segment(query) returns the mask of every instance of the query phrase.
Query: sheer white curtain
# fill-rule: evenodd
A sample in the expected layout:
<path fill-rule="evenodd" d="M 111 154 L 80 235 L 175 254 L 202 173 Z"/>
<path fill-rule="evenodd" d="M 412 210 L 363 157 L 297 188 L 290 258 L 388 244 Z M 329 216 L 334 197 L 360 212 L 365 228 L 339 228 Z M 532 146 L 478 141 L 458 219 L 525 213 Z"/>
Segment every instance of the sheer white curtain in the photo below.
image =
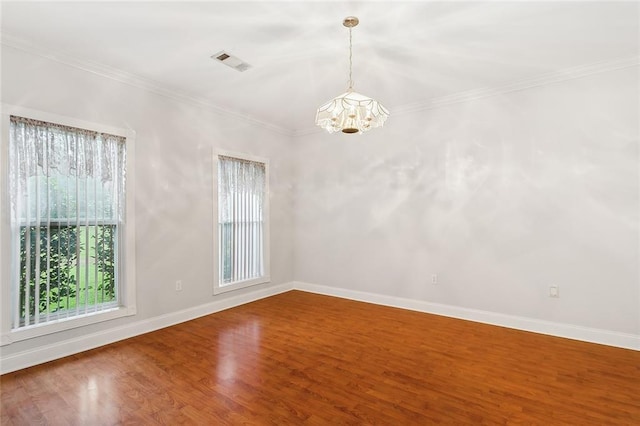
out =
<path fill-rule="evenodd" d="M 117 270 L 119 225 L 124 219 L 125 161 L 125 138 L 21 117 L 10 116 L 10 193 L 12 232 L 12 284 L 13 328 L 19 328 L 59 318 L 80 315 L 117 305 Z"/>
<path fill-rule="evenodd" d="M 265 163 L 224 156 L 218 156 L 218 201 L 219 281 L 221 285 L 226 285 L 264 276 L 264 214 L 265 180 Z"/>

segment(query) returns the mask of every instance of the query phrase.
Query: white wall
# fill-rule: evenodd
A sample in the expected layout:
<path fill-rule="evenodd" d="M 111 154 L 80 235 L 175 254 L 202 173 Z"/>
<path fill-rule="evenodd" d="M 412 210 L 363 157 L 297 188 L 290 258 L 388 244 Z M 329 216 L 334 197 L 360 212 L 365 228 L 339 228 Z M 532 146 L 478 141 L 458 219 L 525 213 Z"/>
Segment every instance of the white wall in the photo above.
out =
<path fill-rule="evenodd" d="M 308 283 L 434 303 L 640 336 L 640 303 L 639 256 L 638 67 L 631 67 L 408 114 L 392 114 L 385 127 L 363 135 L 331 135 L 320 133 L 300 137 L 297 144 L 295 214 L 295 278 Z M 548 287 L 555 283 L 560 289 L 559 299 L 548 298 Z M 431 274 L 438 274 L 438 285 L 431 284 Z"/>
<path fill-rule="evenodd" d="M 250 290 L 212 296 L 212 149 L 219 148 L 267 157 L 271 160 L 271 235 L 272 283 L 261 289 L 285 288 L 292 279 L 348 291 L 359 291 L 611 331 L 640 335 L 639 240 L 638 67 L 616 70 L 521 91 L 405 114 L 393 114 L 385 127 L 361 136 L 318 133 L 294 138 L 194 104 L 173 99 L 40 56 L 2 46 L 2 102 L 136 130 L 136 187 L 138 315 L 12 344 L 1 348 L 3 360 L 31 351 L 46 351 L 52 343 L 97 336 L 140 321 L 151 320 L 213 302 L 249 294 Z M 560 285 L 560 299 L 547 296 L 549 284 Z M 173 284 L 181 278 L 185 291 L 176 294 Z M 431 285 L 431 274 L 438 274 L 438 285 Z"/>
<path fill-rule="evenodd" d="M 290 156 L 291 138 L 247 121 L 219 114 L 210 109 L 186 102 L 181 102 L 68 65 L 8 47 L 2 46 L 2 102 L 136 131 L 135 150 L 136 199 L 137 315 L 12 344 L 1 348 L 3 358 L 58 342 L 104 331 L 254 291 L 256 287 L 213 297 L 212 261 L 214 254 L 212 238 L 213 214 L 212 185 L 212 154 L 217 148 L 269 158 L 271 167 L 271 283 L 257 287 L 263 289 L 290 282 L 292 278 L 292 195 L 290 183 L 293 179 Z M 175 292 L 175 282 L 182 279 L 184 291 Z"/>

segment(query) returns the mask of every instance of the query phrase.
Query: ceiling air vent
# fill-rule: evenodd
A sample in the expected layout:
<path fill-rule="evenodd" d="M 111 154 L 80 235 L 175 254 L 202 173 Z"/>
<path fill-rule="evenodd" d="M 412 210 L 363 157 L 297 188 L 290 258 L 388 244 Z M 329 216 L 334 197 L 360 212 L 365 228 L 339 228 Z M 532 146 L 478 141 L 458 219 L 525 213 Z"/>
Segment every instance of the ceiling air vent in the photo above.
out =
<path fill-rule="evenodd" d="M 211 58 L 216 60 L 236 70 L 241 72 L 245 71 L 251 67 L 251 65 L 232 55 L 224 51 L 221 51 L 211 56 Z"/>

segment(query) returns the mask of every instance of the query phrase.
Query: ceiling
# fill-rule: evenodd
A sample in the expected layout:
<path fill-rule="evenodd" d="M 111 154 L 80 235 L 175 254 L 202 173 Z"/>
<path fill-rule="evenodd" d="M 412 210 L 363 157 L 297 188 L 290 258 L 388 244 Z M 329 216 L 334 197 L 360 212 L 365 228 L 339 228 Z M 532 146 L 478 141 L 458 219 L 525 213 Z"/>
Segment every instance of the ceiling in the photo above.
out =
<path fill-rule="evenodd" d="M 108 67 L 182 96 L 193 98 L 296 133 L 313 127 L 316 107 L 346 90 L 348 76 L 348 30 L 342 26 L 342 19 L 350 14 L 359 17 L 361 23 L 353 31 L 353 73 L 355 90 L 378 99 L 393 113 L 427 101 L 471 90 L 512 84 L 551 72 L 639 55 L 639 6 L 637 2 L 500 1 L 496 2 L 422 1 L 400 2 L 296 1 L 120 2 L 2 2 L 2 43 L 35 46 L 41 51 L 65 55 L 88 65 Z M 211 59 L 210 55 L 224 49 L 252 65 L 247 72 L 238 72 Z"/>

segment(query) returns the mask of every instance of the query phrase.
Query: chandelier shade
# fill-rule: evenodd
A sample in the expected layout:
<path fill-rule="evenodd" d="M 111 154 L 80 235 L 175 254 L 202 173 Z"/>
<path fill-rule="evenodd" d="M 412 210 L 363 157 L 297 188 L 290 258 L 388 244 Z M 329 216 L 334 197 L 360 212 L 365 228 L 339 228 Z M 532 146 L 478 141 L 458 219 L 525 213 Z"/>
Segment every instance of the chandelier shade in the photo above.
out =
<path fill-rule="evenodd" d="M 382 126 L 389 114 L 386 108 L 381 104 L 375 100 L 354 91 L 349 90 L 319 107 L 316 116 L 316 124 L 331 133 L 340 131 L 344 133 L 361 133 L 369 130 L 373 128 Z"/>
<path fill-rule="evenodd" d="M 388 110 L 381 104 L 375 100 L 353 90 L 352 69 L 352 28 L 359 24 L 358 17 L 351 16 L 344 19 L 343 25 L 349 29 L 349 78 L 347 91 L 319 107 L 316 114 L 316 124 L 331 133 L 342 132 L 347 134 L 362 133 L 376 127 L 382 127 L 389 115 Z"/>

